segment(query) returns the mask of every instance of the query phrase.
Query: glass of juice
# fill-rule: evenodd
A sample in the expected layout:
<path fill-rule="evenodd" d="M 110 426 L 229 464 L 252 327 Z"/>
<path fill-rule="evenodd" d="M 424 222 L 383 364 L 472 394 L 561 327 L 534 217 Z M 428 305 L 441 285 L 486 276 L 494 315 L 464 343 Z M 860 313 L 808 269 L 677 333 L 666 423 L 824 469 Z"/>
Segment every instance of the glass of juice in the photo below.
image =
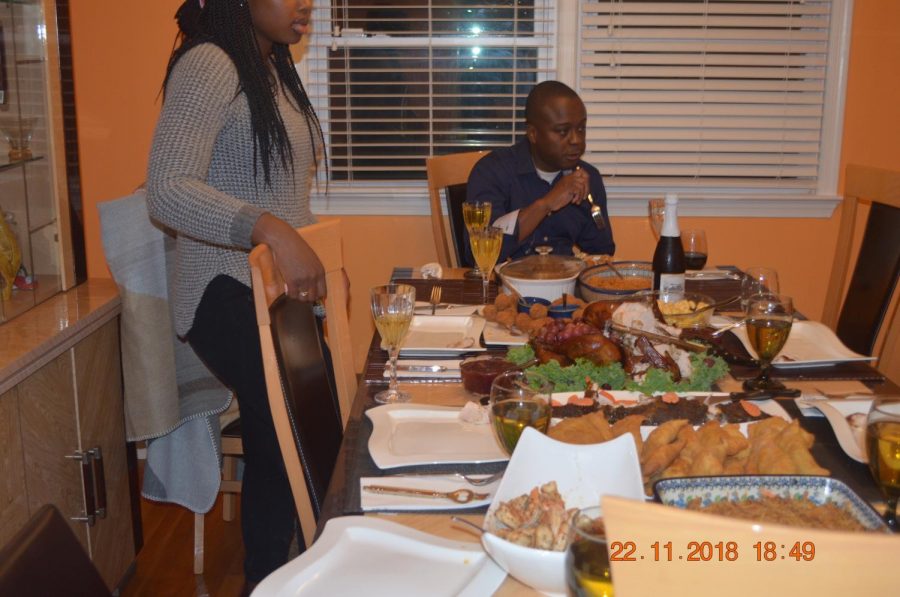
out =
<path fill-rule="evenodd" d="M 375 325 L 381 337 L 382 346 L 388 351 L 390 367 L 390 380 L 388 389 L 378 392 L 374 398 L 376 402 L 383 403 L 408 402 L 411 398 L 410 394 L 399 389 L 396 372 L 398 358 L 401 345 L 412 321 L 415 304 L 415 287 L 402 284 L 389 284 L 372 288 L 370 292 L 370 303 Z"/>
<path fill-rule="evenodd" d="M 876 399 L 867 417 L 866 443 L 869 466 L 873 476 L 886 498 L 885 521 L 895 533 L 898 529 L 896 513 L 897 503 L 900 496 L 900 395 L 890 397 L 880 397 Z"/>
<path fill-rule="evenodd" d="M 498 259 L 502 245 L 503 237 L 502 229 L 490 227 L 475 229 L 470 232 L 470 243 L 474 258 L 481 273 L 483 284 L 483 303 L 488 304 L 488 289 L 491 273 Z"/>
<path fill-rule="evenodd" d="M 483 229 L 488 227 L 491 218 L 492 206 L 490 202 L 467 201 L 462 204 L 463 219 L 466 229 L 470 237 L 474 230 Z M 466 278 L 481 279 L 482 273 L 477 262 L 472 270 L 466 273 Z"/>
<path fill-rule="evenodd" d="M 490 418 L 497 440 L 510 455 L 514 450 L 519 438 L 526 427 L 532 427 L 543 433 L 547 431 L 551 417 L 551 404 L 552 384 L 544 377 L 535 373 L 518 370 L 512 370 L 499 374 L 493 381 L 490 393 Z"/>
<path fill-rule="evenodd" d="M 746 380 L 743 385 L 746 391 L 763 390 L 777 391 L 785 389 L 783 383 L 770 379 L 769 373 L 773 359 L 780 353 L 790 334 L 793 318 L 792 298 L 784 295 L 756 295 L 750 298 L 745 319 L 745 328 L 751 346 L 756 353 L 761 373 L 755 378 Z"/>
<path fill-rule="evenodd" d="M 613 597 L 614 594 L 606 535 L 601 512 L 599 507 L 581 509 L 570 526 L 569 539 L 565 562 L 565 570 L 568 593 L 569 597 Z"/>

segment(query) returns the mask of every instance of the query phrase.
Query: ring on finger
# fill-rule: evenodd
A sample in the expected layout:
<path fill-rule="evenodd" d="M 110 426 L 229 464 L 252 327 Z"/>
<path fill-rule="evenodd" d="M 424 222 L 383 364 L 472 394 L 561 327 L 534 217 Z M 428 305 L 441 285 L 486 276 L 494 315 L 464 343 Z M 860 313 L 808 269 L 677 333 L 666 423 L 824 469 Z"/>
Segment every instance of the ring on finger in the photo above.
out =
<path fill-rule="evenodd" d="M 303 290 L 299 292 L 299 297 L 301 298 L 305 298 L 309 296 L 310 292 L 306 290 Z"/>

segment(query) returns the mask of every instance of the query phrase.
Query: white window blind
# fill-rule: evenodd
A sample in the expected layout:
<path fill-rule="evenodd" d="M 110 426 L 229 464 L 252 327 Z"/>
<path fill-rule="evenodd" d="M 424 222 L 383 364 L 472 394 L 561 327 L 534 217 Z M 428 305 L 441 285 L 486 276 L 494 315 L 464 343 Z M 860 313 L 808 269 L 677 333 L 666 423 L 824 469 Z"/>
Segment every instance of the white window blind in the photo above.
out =
<path fill-rule="evenodd" d="M 663 187 L 701 190 L 705 187 L 743 192 L 753 188 L 789 192 L 821 192 L 823 129 L 835 115 L 835 101 L 828 101 L 829 43 L 833 39 L 831 0 L 717 0 L 667 1 L 620 0 L 605 2 L 580 2 L 580 55 L 577 66 L 577 80 L 588 111 L 588 146 L 586 160 L 597 165 L 611 187 Z"/>
<path fill-rule="evenodd" d="M 313 14 L 313 30 L 305 58 L 307 89 L 322 123 L 328 149 L 331 190 L 370 187 L 385 182 L 425 180 L 424 160 L 428 156 L 510 145 L 523 130 L 524 101 L 534 82 L 553 77 L 555 52 L 553 0 L 334 0 L 315 3 Z"/>

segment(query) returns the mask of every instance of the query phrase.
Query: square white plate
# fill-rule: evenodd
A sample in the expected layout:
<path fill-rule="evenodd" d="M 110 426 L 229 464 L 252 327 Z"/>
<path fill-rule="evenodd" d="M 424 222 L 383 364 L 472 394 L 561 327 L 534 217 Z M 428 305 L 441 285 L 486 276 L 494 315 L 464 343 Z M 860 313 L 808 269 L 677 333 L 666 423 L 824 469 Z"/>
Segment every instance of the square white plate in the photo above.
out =
<path fill-rule="evenodd" d="M 371 597 L 393 597 L 403 595 L 467 596 L 472 597 L 490 595 L 502 584 L 506 575 L 484 552 L 479 544 L 447 540 L 392 522 L 370 517 L 352 516 L 335 518 L 328 521 L 321 536 L 307 551 L 266 577 L 252 593 L 253 597 L 283 597 L 364 595 Z"/>
<path fill-rule="evenodd" d="M 450 356 L 473 352 L 482 352 L 487 349 L 482 347 L 480 341 L 485 322 L 483 318 L 476 316 L 417 316 L 413 317 L 409 330 L 401 346 L 400 355 L 405 357 L 426 356 Z"/>
<path fill-rule="evenodd" d="M 854 433 L 849 424 L 847 416 L 858 413 L 868 414 L 874 401 L 872 398 L 859 397 L 858 399 L 809 400 L 804 403 L 819 409 L 829 422 L 841 447 L 848 456 L 861 463 L 867 463 L 868 460 L 864 444 L 864 432 L 861 438 Z"/>
<path fill-rule="evenodd" d="M 529 338 L 528 334 L 519 333 L 514 334 L 504 327 L 495 322 L 486 322 L 484 328 L 483 333 L 484 343 L 488 346 L 523 346 L 528 343 Z"/>
<path fill-rule="evenodd" d="M 509 457 L 496 441 L 490 424 L 465 423 L 459 419 L 459 408 L 411 404 L 387 404 L 367 410 L 366 414 L 373 424 L 373 430 L 368 443 L 369 452 L 378 467 L 384 469 L 405 466 L 447 463 L 476 463 L 506 461 Z"/>
<path fill-rule="evenodd" d="M 827 366 L 838 362 L 857 361 L 869 361 L 875 358 L 856 353 L 844 346 L 831 329 L 819 322 L 809 321 L 794 321 L 787 342 L 779 355 L 773 360 L 773 365 L 780 368 L 819 366 Z M 755 355 L 748 339 L 745 328 L 741 328 L 733 330 L 751 355 Z"/>

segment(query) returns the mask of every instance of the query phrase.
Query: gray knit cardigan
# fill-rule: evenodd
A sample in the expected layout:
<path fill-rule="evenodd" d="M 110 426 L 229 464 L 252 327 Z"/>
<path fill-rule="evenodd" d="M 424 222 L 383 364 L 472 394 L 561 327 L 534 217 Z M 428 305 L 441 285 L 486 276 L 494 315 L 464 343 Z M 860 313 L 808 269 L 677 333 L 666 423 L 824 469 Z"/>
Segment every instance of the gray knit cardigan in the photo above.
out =
<path fill-rule="evenodd" d="M 248 252 L 251 247 L 251 232 L 258 218 L 267 211 L 297 228 L 316 222 L 309 208 L 310 180 L 314 171 L 314 156 L 310 144 L 310 134 L 303 114 L 277 85 L 277 103 L 293 150 L 293 170 L 283 168 L 277 155 L 271 161 L 271 186 L 265 186 L 261 163 L 257 158 L 258 176 L 254 175 L 254 148 L 248 103 L 243 93 L 239 93 L 239 78 L 233 63 L 223 50 L 209 42 L 193 48 L 183 55 L 172 70 L 152 145 L 147 183 L 149 216 L 177 232 L 175 287 L 170 289 L 170 298 L 173 302 L 176 333 L 182 337 L 190 330 L 196 309 L 208 283 L 219 274 L 226 274 L 249 286 Z"/>

